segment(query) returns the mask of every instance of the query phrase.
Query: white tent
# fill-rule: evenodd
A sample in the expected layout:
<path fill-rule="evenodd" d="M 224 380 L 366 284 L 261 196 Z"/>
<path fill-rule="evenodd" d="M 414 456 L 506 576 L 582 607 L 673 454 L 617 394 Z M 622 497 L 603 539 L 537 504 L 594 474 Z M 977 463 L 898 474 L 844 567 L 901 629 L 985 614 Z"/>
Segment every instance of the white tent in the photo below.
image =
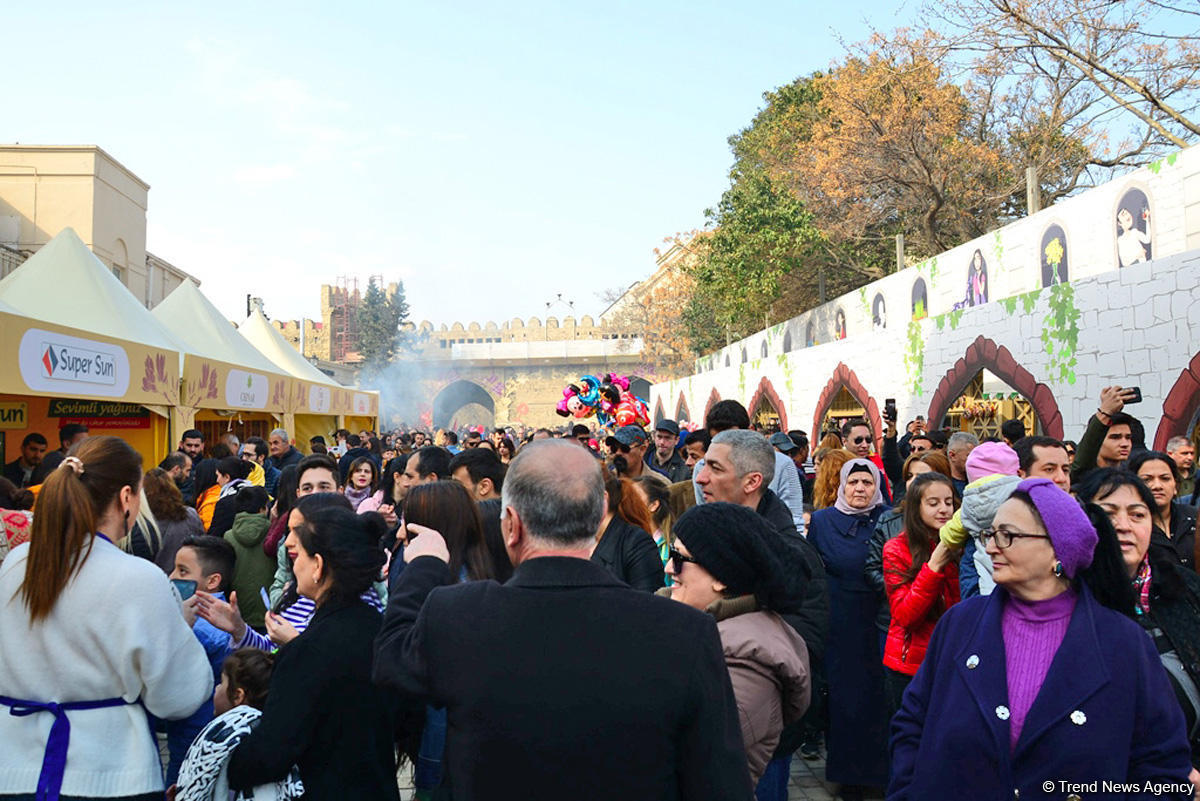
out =
<path fill-rule="evenodd" d="M 18 313 L 27 317 L 178 352 L 184 348 L 94 254 L 71 228 L 65 228 L 0 283 L 0 299 Z"/>
<path fill-rule="evenodd" d="M 335 380 L 320 371 L 303 357 L 268 321 L 258 306 L 251 309 L 250 315 L 237 327 L 240 333 L 272 362 L 282 368 L 295 377 L 307 381 L 334 387 L 340 386 Z"/>
<path fill-rule="evenodd" d="M 222 361 L 248 369 L 283 375 L 288 374 L 267 358 L 238 331 L 191 281 L 185 281 L 156 306 L 152 313 L 182 344 L 187 353 Z"/>
<path fill-rule="evenodd" d="M 169 448 L 168 417 L 180 402 L 182 346 L 91 251 L 71 228 L 65 229 L 0 282 L 0 340 L 7 346 L 0 355 L 0 393 L 26 406 L 30 428 L 44 433 L 77 416 L 95 432 L 118 435 L 141 453 L 146 464 L 155 464 Z M 71 351 L 86 358 L 44 361 L 55 353 Z M 58 368 L 60 364 L 93 365 L 95 369 Z M 137 406 L 154 412 L 147 417 Z M 9 431 L 10 442 L 17 432 Z"/>

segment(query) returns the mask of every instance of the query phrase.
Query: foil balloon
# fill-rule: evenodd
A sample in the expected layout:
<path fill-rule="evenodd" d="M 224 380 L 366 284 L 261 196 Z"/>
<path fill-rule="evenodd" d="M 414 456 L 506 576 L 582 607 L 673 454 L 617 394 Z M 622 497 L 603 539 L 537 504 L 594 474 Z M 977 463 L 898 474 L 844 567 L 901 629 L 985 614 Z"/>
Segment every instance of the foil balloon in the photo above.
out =
<path fill-rule="evenodd" d="M 580 419 L 588 417 L 595 413 L 596 407 L 585 402 L 579 386 L 572 384 L 563 389 L 563 397 L 556 406 L 556 412 L 561 416 Z"/>

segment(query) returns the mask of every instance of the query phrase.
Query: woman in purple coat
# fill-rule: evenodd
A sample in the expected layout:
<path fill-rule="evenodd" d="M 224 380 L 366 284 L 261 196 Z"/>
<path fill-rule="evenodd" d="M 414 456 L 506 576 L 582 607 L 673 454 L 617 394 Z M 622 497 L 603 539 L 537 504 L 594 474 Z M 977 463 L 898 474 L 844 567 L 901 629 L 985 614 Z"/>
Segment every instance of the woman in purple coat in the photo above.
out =
<path fill-rule="evenodd" d="M 936 799 L 1191 798 L 1189 752 L 1182 715 L 1152 642 L 1133 620 L 1102 604 L 1087 583 L 1076 578 L 1097 559 L 1092 574 L 1121 571 L 1117 540 L 1103 512 L 1092 506 L 1086 514 L 1074 499 L 1047 479 L 1025 479 L 982 536 L 994 564 L 997 589 L 992 595 L 972 598 L 951 608 L 938 624 L 924 662 L 907 691 L 892 724 L 892 773 L 887 799 Z M 1104 599 L 1124 609 L 1125 600 Z M 1097 580 L 1096 588 L 1114 584 Z"/>

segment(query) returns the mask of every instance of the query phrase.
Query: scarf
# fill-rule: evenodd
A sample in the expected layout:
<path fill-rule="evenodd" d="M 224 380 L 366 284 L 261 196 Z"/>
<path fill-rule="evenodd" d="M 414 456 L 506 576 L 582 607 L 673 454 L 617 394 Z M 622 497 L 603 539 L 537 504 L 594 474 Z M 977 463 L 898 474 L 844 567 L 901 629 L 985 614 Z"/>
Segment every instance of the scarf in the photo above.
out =
<path fill-rule="evenodd" d="M 834 506 L 839 511 L 846 515 L 855 516 L 868 514 L 883 504 L 880 473 L 877 467 L 869 460 L 861 458 L 855 458 L 846 462 L 841 471 L 838 493 Z M 868 506 L 864 508 L 855 508 L 850 506 L 845 499 L 845 491 L 849 475 L 856 467 L 860 468 L 865 466 L 875 480 L 875 489 L 874 494 Z"/>
<path fill-rule="evenodd" d="M 344 495 L 350 502 L 356 512 L 360 504 L 373 494 L 370 485 L 360 490 L 356 489 L 351 486 L 347 486 L 344 490 Z"/>
<path fill-rule="evenodd" d="M 1150 592 L 1152 577 L 1148 553 L 1143 559 L 1136 576 L 1133 581 L 1134 587 L 1137 594 L 1136 609 L 1137 614 L 1148 614 L 1150 610 Z"/>

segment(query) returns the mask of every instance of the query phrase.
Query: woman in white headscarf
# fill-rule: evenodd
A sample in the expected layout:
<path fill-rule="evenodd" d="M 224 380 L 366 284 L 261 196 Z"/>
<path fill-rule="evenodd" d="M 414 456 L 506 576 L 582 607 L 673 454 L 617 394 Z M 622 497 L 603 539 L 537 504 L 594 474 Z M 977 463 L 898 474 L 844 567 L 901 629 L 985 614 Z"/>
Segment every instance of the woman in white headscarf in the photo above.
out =
<path fill-rule="evenodd" d="M 874 623 L 878 609 L 877 596 L 863 575 L 868 546 L 878 518 L 885 510 L 878 467 L 865 458 L 850 459 L 841 469 L 839 493 L 833 507 L 818 510 L 812 514 L 808 537 L 821 554 L 827 572 L 830 600 L 830 622 L 826 653 L 826 670 L 829 692 L 829 722 L 827 742 L 826 779 L 842 785 L 841 797 L 847 799 L 861 798 L 864 788 L 884 788 L 888 779 L 887 744 L 888 729 L 887 708 L 879 640 Z"/>

